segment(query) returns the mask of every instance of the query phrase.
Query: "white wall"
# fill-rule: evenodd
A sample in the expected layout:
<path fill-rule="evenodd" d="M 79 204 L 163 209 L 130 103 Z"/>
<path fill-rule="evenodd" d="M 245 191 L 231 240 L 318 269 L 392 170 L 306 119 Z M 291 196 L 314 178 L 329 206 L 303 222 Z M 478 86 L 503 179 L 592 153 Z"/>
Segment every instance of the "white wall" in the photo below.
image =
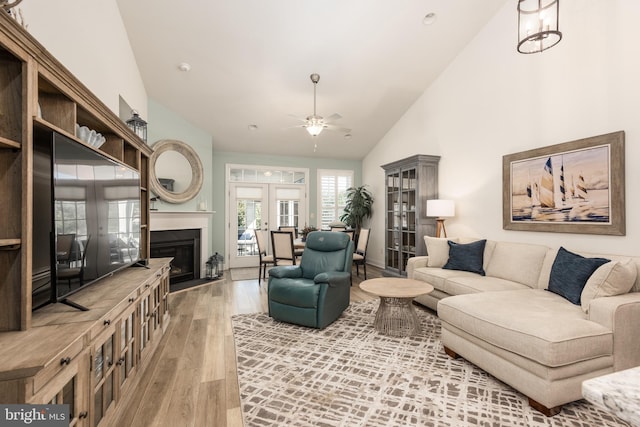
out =
<path fill-rule="evenodd" d="M 563 245 L 570 249 L 639 255 L 640 226 L 637 216 L 640 209 L 640 169 L 634 167 L 640 157 L 640 56 L 636 45 L 640 34 L 640 3 L 636 0 L 581 0 L 561 3 L 560 23 L 563 39 L 558 45 L 543 53 L 524 55 L 516 52 L 517 24 L 516 1 L 506 4 L 367 156 L 363 162 L 363 182 L 370 183 L 376 198 L 368 260 L 378 265 L 384 265 L 384 175 L 380 165 L 417 153 L 442 156 L 439 171 L 440 197 L 456 200 L 456 217 L 446 221 L 448 235 L 483 236 L 491 239 Z M 502 155 L 611 132 L 626 131 L 626 236 L 610 236 L 506 231 L 502 229 Z"/>
<path fill-rule="evenodd" d="M 143 118 L 147 118 L 147 95 L 115 0 L 68 0 L 61 2 L 46 0 L 29 0 L 21 3 L 18 7 L 22 12 L 30 33 L 55 57 L 66 67 L 118 116 L 120 94 L 130 106 L 138 111 Z"/>

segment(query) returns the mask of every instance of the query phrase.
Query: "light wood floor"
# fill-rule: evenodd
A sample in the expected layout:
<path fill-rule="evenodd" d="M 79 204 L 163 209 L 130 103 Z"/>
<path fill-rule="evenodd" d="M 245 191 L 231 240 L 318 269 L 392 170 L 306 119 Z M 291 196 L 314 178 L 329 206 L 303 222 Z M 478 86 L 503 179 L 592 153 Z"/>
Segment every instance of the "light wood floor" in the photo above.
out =
<path fill-rule="evenodd" d="M 257 280 L 232 281 L 227 271 L 224 279 L 207 285 L 170 294 L 171 322 L 137 388 L 131 396 L 115 426 L 184 426 L 207 427 L 242 426 L 235 357 L 235 350 L 230 319 L 233 314 L 267 312 L 266 285 L 264 281 L 259 288 Z M 365 301 L 376 298 L 361 291 L 358 286 L 363 277 L 362 267 L 358 279 L 354 267 L 351 294 L 351 302 Z M 381 270 L 368 265 L 368 278 L 382 277 Z"/>

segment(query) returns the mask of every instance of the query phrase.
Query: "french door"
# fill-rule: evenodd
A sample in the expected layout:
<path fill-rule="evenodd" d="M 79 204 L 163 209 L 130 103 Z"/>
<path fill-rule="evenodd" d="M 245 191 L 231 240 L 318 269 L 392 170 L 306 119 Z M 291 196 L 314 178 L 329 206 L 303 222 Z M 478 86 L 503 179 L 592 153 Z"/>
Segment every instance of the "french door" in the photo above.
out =
<path fill-rule="evenodd" d="M 306 222 L 306 208 L 307 204 L 306 187 L 298 184 L 254 183 L 229 183 L 229 202 L 229 268 L 259 266 L 259 260 L 258 249 L 254 230 L 276 230 L 281 226 L 287 225 L 302 228 Z M 270 246 L 269 232 L 267 241 Z M 269 246 L 266 252 L 271 252 Z"/>

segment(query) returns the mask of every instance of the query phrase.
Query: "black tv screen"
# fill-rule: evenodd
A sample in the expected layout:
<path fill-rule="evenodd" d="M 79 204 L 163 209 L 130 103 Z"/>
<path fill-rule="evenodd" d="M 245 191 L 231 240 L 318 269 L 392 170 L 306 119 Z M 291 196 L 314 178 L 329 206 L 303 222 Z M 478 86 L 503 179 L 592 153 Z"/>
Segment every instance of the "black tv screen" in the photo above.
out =
<path fill-rule="evenodd" d="M 138 171 L 117 162 L 69 138 L 54 132 L 40 130 L 34 139 L 34 247 L 33 260 L 34 290 L 33 307 L 66 299 L 71 294 L 105 276 L 138 261 L 140 254 L 140 179 Z"/>

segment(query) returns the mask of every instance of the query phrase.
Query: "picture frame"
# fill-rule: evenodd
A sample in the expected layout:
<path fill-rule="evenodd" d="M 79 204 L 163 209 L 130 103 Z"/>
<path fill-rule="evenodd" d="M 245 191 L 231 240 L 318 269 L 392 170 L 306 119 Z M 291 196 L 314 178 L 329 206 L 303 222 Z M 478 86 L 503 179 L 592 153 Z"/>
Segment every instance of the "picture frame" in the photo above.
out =
<path fill-rule="evenodd" d="M 623 236 L 626 232 L 625 219 L 625 134 L 623 130 L 611 133 L 548 146 L 503 156 L 503 229 L 508 230 L 613 235 Z"/>

